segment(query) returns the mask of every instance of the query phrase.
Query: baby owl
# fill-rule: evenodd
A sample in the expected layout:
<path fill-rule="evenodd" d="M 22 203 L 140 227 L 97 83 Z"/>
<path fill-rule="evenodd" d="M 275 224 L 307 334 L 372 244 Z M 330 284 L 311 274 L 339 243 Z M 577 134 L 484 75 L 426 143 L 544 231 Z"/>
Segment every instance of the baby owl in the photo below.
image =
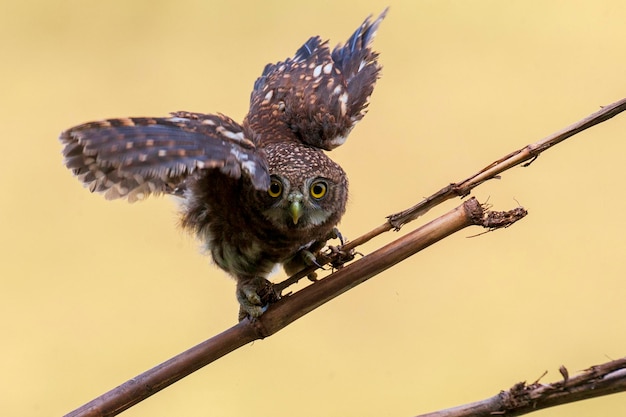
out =
<path fill-rule="evenodd" d="M 339 45 L 331 51 L 327 42 L 317 36 L 311 38 L 290 58 L 275 64 L 268 64 L 255 83 L 251 94 L 249 111 L 241 125 L 223 114 L 206 114 L 181 111 L 162 118 L 142 117 L 111 119 L 86 123 L 66 130 L 60 135 L 66 165 L 91 191 L 102 192 L 107 199 L 126 198 L 132 202 L 151 195 L 168 194 L 182 198 L 182 227 L 194 232 L 205 245 L 217 265 L 237 280 L 237 298 L 240 304 L 240 318 L 260 316 L 268 304 L 279 298 L 266 278 L 277 264 L 282 264 L 288 275 L 300 271 L 334 234 L 334 230 L 345 211 L 348 183 L 345 172 L 323 152 L 342 145 L 356 123 L 363 118 L 381 68 L 371 45 L 379 25 L 385 16 L 386 10 L 373 20 L 369 16 L 344 45 Z"/>

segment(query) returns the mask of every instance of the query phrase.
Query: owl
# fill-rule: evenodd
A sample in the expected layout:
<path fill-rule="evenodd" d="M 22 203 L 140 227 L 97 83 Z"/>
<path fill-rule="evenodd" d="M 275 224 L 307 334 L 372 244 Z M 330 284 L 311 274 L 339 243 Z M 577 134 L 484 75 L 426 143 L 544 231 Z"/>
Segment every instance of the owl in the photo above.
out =
<path fill-rule="evenodd" d="M 168 194 L 181 198 L 181 225 L 199 238 L 217 266 L 237 280 L 236 292 L 240 307 L 240 318 L 258 318 L 270 304 L 280 298 L 267 278 L 276 265 L 282 265 L 289 275 L 315 262 L 315 256 L 335 234 L 335 228 L 345 211 L 348 194 L 348 180 L 342 168 L 323 152 L 343 144 L 355 124 L 363 118 L 381 68 L 371 45 L 379 25 L 385 16 L 386 9 L 375 19 L 368 17 L 345 43 L 332 49 L 317 36 L 311 38 L 290 58 L 275 64 L 268 64 L 254 84 L 248 113 L 241 124 L 222 114 L 205 114 L 182 111 L 171 113 L 170 117 L 139 117 L 102 120 L 76 126 L 60 133 L 65 165 L 93 192 L 103 193 L 107 199 L 125 198 L 131 202 L 143 199 L 150 195 Z"/>

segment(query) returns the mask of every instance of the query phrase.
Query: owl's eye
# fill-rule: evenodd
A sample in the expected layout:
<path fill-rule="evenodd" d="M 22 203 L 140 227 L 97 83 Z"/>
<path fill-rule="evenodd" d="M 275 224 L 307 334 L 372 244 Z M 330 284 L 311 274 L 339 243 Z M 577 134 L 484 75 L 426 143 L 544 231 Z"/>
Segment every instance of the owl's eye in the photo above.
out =
<path fill-rule="evenodd" d="M 277 180 L 273 179 L 272 178 L 270 186 L 268 190 L 268 194 L 272 197 L 275 198 L 279 197 L 282 193 L 283 189 L 282 183 Z"/>
<path fill-rule="evenodd" d="M 313 198 L 318 199 L 319 199 L 323 198 L 326 194 L 327 190 L 327 186 L 326 182 L 322 181 L 315 181 L 315 182 L 311 184 L 310 190 L 310 194 Z"/>

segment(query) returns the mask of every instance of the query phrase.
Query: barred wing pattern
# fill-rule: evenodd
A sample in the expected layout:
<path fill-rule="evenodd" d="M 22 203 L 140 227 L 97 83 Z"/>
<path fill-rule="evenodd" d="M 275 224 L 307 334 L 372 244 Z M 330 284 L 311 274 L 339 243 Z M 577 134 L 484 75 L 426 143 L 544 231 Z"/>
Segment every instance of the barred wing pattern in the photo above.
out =
<path fill-rule="evenodd" d="M 267 189 L 270 183 L 267 162 L 251 140 L 245 137 L 242 127 L 231 119 L 221 114 L 213 115 L 185 112 L 175 112 L 168 118 L 121 118 L 92 122 L 74 127 L 62 133 L 60 138 L 64 146 L 65 165 L 93 192 L 102 192 L 107 199 L 126 198 L 131 202 L 142 199 L 151 194 L 180 194 L 186 178 L 202 169 L 218 168 L 225 174 L 237 179 L 244 173 L 249 178 L 256 189 Z"/>

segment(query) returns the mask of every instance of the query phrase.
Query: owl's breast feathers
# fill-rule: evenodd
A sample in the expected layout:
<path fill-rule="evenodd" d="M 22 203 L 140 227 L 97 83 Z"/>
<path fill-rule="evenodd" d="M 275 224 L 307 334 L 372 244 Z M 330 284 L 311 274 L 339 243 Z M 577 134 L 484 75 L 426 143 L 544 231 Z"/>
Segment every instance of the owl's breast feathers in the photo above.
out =
<path fill-rule="evenodd" d="M 281 228 L 264 215 L 261 210 L 267 193 L 254 189 L 246 178 L 235 180 L 212 170 L 189 181 L 181 225 L 185 228 L 194 232 L 203 243 L 217 265 L 228 273 L 239 278 L 258 276 L 267 276 L 277 264 L 283 263 L 304 247 L 318 241 L 325 241 L 345 210 L 345 205 L 323 224 L 315 227 L 304 228 L 286 224 Z"/>

